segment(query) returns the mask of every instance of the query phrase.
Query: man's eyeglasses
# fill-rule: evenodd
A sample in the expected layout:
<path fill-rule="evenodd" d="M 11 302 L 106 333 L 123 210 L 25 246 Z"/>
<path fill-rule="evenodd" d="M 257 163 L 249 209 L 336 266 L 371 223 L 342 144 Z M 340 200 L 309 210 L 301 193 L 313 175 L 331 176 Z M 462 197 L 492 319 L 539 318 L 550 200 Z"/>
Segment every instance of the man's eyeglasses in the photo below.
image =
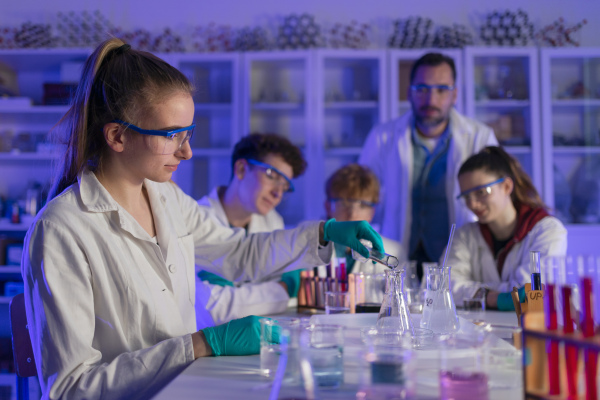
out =
<path fill-rule="evenodd" d="M 130 123 L 117 119 L 111 121 L 122 125 L 126 128 L 131 129 L 141 134 L 150 136 L 148 141 L 152 149 L 154 149 L 155 153 L 164 155 L 173 154 L 181 149 L 184 143 L 192 139 L 195 126 L 195 123 L 190 126 L 169 131 L 161 130 L 149 130 L 140 128 Z"/>
<path fill-rule="evenodd" d="M 352 210 L 355 206 L 362 210 L 371 209 L 375 207 L 377 203 L 361 200 L 356 199 L 334 198 L 329 198 L 328 201 L 335 203 L 335 206 L 343 208 L 347 210 Z"/>
<path fill-rule="evenodd" d="M 455 88 L 455 86 L 445 85 L 436 85 L 419 84 L 415 85 L 411 85 L 410 88 L 413 94 L 417 96 L 427 96 L 431 93 L 434 93 L 442 97 L 448 96 Z"/>
<path fill-rule="evenodd" d="M 295 189 L 290 179 L 282 172 L 276 168 L 266 163 L 261 162 L 253 159 L 245 159 L 250 164 L 264 169 L 265 176 L 272 181 L 276 186 L 280 186 L 283 188 L 283 192 L 294 192 Z"/>
<path fill-rule="evenodd" d="M 467 204 L 473 198 L 478 201 L 484 200 L 487 196 L 491 194 L 492 190 L 492 186 L 502 182 L 507 178 L 503 177 L 495 181 L 469 189 L 461 193 L 457 197 L 457 199 L 463 199 Z"/>

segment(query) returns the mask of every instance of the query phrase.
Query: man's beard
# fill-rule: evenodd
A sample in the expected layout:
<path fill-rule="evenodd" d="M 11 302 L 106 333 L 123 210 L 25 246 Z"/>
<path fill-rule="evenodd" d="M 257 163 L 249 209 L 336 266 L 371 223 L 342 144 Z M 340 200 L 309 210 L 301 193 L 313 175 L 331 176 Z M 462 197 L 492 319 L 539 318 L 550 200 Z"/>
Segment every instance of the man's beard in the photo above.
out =
<path fill-rule="evenodd" d="M 440 109 L 434 107 L 430 107 L 440 112 L 439 116 L 431 117 L 425 117 L 421 115 L 413 110 L 414 115 L 416 124 L 421 126 L 432 127 L 437 126 L 448 121 L 449 117 L 449 114 L 442 114 Z"/>

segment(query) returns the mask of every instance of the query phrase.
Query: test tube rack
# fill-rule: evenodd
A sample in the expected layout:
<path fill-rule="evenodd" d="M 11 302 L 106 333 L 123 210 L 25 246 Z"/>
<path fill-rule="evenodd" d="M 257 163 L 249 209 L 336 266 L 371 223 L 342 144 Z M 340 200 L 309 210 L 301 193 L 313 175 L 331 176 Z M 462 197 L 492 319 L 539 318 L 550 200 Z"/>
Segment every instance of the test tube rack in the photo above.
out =
<path fill-rule="evenodd" d="M 347 281 L 326 277 L 321 277 L 313 271 L 301 271 L 300 287 L 298 293 L 298 302 L 297 313 L 310 314 L 323 313 L 325 310 L 325 293 L 328 291 L 343 291 L 347 290 Z"/>
<path fill-rule="evenodd" d="M 523 377 L 524 399 L 529 400 L 582 400 L 597 399 L 598 394 L 591 395 L 584 392 L 579 394 L 575 397 L 569 396 L 567 387 L 567 378 L 568 368 L 566 364 L 564 347 L 568 346 L 577 349 L 579 366 L 577 370 L 583 375 L 584 369 L 581 353 L 587 350 L 596 352 L 596 358 L 600 351 L 600 333 L 596 332 L 595 336 L 584 338 L 581 332 L 564 333 L 561 328 L 550 332 L 546 327 L 543 300 L 544 296 L 544 291 L 530 291 L 530 284 L 525 284 L 526 299 L 525 303 L 519 303 L 517 294 L 516 310 L 522 330 L 521 335 L 521 344 L 523 351 Z M 552 342 L 560 344 L 559 372 L 560 388 L 560 394 L 549 395 L 549 378 L 548 369 L 549 357 L 548 346 Z M 513 302 L 516 297 L 513 293 Z M 598 379 L 597 375 L 594 379 Z"/>

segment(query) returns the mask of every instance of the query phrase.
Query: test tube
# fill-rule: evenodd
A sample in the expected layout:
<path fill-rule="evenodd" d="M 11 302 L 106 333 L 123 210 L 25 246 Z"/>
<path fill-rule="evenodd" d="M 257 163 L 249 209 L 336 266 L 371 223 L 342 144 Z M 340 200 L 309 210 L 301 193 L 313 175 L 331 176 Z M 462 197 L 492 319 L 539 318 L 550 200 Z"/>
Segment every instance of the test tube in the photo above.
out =
<path fill-rule="evenodd" d="M 582 268 L 583 261 L 578 259 L 579 265 L 579 271 L 581 279 L 581 328 L 583 337 L 588 338 L 594 336 L 594 319 L 592 305 L 593 297 L 592 280 L 589 274 L 592 271 L 587 271 Z M 596 383 L 597 372 L 598 352 L 587 348 L 584 352 L 585 378 L 586 388 L 586 400 L 597 400 L 597 381 Z"/>
<path fill-rule="evenodd" d="M 364 257 L 359 253 L 352 249 L 352 257 L 356 260 L 364 262 L 371 260 L 384 265 L 392 269 L 398 267 L 399 263 L 398 258 L 392 255 L 385 253 L 380 252 L 372 248 L 372 244 L 370 241 L 362 240 L 361 241 L 369 251 L 369 257 L 367 258 Z"/>
<path fill-rule="evenodd" d="M 555 301 L 555 284 L 554 269 L 552 265 L 545 269 L 545 284 L 544 305 L 546 329 L 550 332 L 558 330 L 557 315 Z M 548 356 L 549 395 L 560 395 L 559 358 L 559 342 L 552 340 L 546 340 L 546 351 Z M 532 252 L 537 254 L 537 260 L 539 263 L 539 252 Z M 532 287 L 534 280 L 532 272 Z"/>
<path fill-rule="evenodd" d="M 541 280 L 540 253 L 539 251 L 530 251 L 530 261 L 531 283 L 531 290 L 542 290 Z"/>

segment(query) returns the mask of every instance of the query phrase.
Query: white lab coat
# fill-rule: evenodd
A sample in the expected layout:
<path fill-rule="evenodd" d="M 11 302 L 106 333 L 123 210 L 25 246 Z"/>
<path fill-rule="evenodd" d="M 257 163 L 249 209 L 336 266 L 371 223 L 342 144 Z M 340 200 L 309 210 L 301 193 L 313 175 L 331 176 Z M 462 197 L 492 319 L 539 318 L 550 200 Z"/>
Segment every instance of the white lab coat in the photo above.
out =
<path fill-rule="evenodd" d="M 567 248 L 567 231 L 560 221 L 556 217 L 548 216 L 538 221 L 520 242 L 514 244 L 508 253 L 504 262 L 501 277 L 498 272 L 496 260 L 482 234 L 478 223 L 470 223 L 457 230 L 448 256 L 447 265 L 451 266 L 451 276 L 453 297 L 457 304 L 462 304 L 463 298 L 472 298 L 477 290 L 482 287 L 501 292 L 507 292 L 512 291 L 513 287 L 520 287 L 531 280 L 529 262 L 530 258 L 529 251 L 540 251 L 540 257 L 549 256 L 565 255 Z"/>
<path fill-rule="evenodd" d="M 211 284 L 196 277 L 196 318 L 198 330 L 208 326 L 218 325 L 233 319 L 240 318 L 250 315 L 265 315 L 281 313 L 286 311 L 290 297 L 287 292 L 279 283 L 282 274 L 278 274 L 265 278 L 258 282 L 252 282 L 238 283 L 233 286 L 221 286 Z M 268 232 L 284 228 L 283 218 L 273 209 L 264 216 L 256 213 L 252 214 L 247 233 Z M 224 227 L 232 229 L 244 229 L 238 228 L 231 228 L 224 209 L 219 199 L 218 188 L 214 188 L 209 195 L 204 197 L 198 201 L 199 206 L 213 217 Z M 205 269 L 200 264 L 199 269 Z"/>
<path fill-rule="evenodd" d="M 39 376 L 44 398 L 89 399 L 128 399 L 149 398 L 194 360 L 191 333 L 196 331 L 194 307 L 195 293 L 195 262 L 229 280 L 252 279 L 283 270 L 291 270 L 307 264 L 320 265 L 331 257 L 331 245 L 321 249 L 318 242 L 319 222 L 311 222 L 293 230 L 247 236 L 243 232 L 223 228 L 174 184 L 145 181 L 157 232 L 157 245 L 148 234 L 110 195 L 91 172 L 86 170 L 79 176 L 78 181 L 46 205 L 36 217 L 26 236 L 22 262 L 27 319 Z"/>
<path fill-rule="evenodd" d="M 399 118 L 373 128 L 366 140 L 358 163 L 369 166 L 378 177 L 381 183 L 382 213 L 381 230 L 382 235 L 400 242 L 405 250 L 409 248 L 412 218 L 413 154 L 411 136 L 411 129 L 413 118 L 411 110 Z M 483 124 L 459 114 L 456 110 L 452 109 L 450 116 L 450 128 L 452 135 L 447 162 L 446 189 L 449 211 L 449 224 L 456 223 L 458 227 L 475 220 L 474 214 L 460 201 L 455 198 L 460 192 L 457 177 L 461 165 L 470 156 L 478 152 L 485 146 L 497 145 L 497 141 L 491 128 Z"/>

